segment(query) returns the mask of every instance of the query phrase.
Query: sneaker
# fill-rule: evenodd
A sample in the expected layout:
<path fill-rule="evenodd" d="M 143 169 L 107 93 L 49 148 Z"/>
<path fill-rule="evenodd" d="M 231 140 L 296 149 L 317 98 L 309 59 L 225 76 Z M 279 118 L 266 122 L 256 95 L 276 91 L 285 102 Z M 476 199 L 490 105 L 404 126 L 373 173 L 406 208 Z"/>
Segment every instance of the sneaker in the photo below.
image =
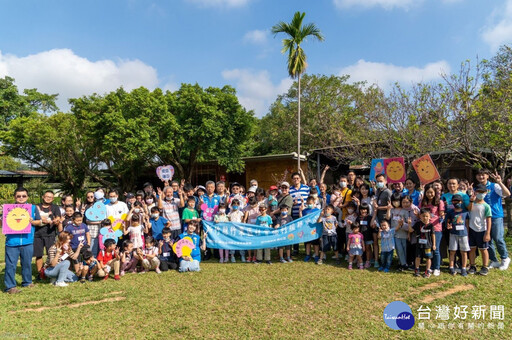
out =
<path fill-rule="evenodd" d="M 416 277 L 419 277 L 420 276 L 419 269 L 420 268 L 416 268 L 415 270 L 414 268 L 414 274 L 412 274 Z"/>
<path fill-rule="evenodd" d="M 242 263 L 246 263 L 246 259 L 245 256 L 241 256 L 241 261 Z"/>
<path fill-rule="evenodd" d="M 57 279 L 58 278 L 52 277 L 50 280 L 50 284 L 53 284 L 51 285 L 55 284 L 55 283 Z"/>
<path fill-rule="evenodd" d="M 120 276 L 119 275 L 115 275 L 114 278 L 117 282 L 118 281 L 120 280 Z"/>
<path fill-rule="evenodd" d="M 332 256 L 331 260 L 332 259 L 334 259 L 335 260 L 339 258 L 336 256 Z"/>
<path fill-rule="evenodd" d="M 287 260 L 288 263 L 292 263 L 293 261 L 291 257 L 288 257 Z"/>
<path fill-rule="evenodd" d="M 6 291 L 9 294 L 17 294 L 22 292 L 22 291 L 15 287 L 13 287 Z"/>
<path fill-rule="evenodd" d="M 224 259 L 222 257 L 219 261 L 219 263 L 224 263 Z"/>
<path fill-rule="evenodd" d="M 322 259 L 318 259 L 320 260 L 316 261 L 317 266 L 318 265 L 322 265 L 323 263 Z"/>
<path fill-rule="evenodd" d="M 468 272 L 470 274 L 475 274 L 476 272 L 476 266 L 472 265 L 471 265 Z"/>
<path fill-rule="evenodd" d="M 370 268 L 370 265 L 371 267 L 370 261 L 366 261 L 366 262 L 364 266 L 366 269 Z"/>
<path fill-rule="evenodd" d="M 327 260 L 327 256 L 325 254 L 322 258 L 323 261 L 326 261 Z"/>
<path fill-rule="evenodd" d="M 107 280 L 109 277 L 108 273 L 107 276 L 106 274 L 103 278 L 103 280 Z"/>
<path fill-rule="evenodd" d="M 310 255 L 306 255 L 305 259 L 304 257 L 304 262 L 310 262 L 308 261 L 312 258 L 311 257 Z"/>
<path fill-rule="evenodd" d="M 478 274 L 484 276 L 486 276 L 487 275 L 489 271 L 487 267 L 482 267 L 479 272 Z"/>
<path fill-rule="evenodd" d="M 409 271 L 414 271 L 415 270 L 414 266 L 408 266 L 407 269 Z"/>
<path fill-rule="evenodd" d="M 455 268 L 455 272 L 459 274 L 461 274 L 462 270 L 461 268 Z"/>
<path fill-rule="evenodd" d="M 361 270 L 364 270 L 364 268 L 363 264 L 361 264 L 357 267 Z"/>
<path fill-rule="evenodd" d="M 466 277 L 467 277 L 468 274 L 466 269 L 464 268 L 462 269 L 461 270 L 461 276 Z"/>
<path fill-rule="evenodd" d="M 63 281 L 58 281 L 60 282 L 55 282 L 55 286 L 60 287 L 67 287 L 68 285 L 67 283 Z"/>
<path fill-rule="evenodd" d="M 265 264 L 271 265 L 272 263 L 270 260 L 265 262 L 267 263 Z M 260 260 L 260 262 L 261 262 L 261 261 Z"/>
<path fill-rule="evenodd" d="M 377 261 L 375 261 L 374 266 L 374 268 L 379 268 L 380 266 L 379 267 L 379 262 Z"/>
<path fill-rule="evenodd" d="M 434 277 L 435 276 L 439 276 L 440 274 L 440 270 L 439 269 L 435 269 L 433 272 Z"/>
<path fill-rule="evenodd" d="M 378 271 L 383 271 L 384 269 L 384 267 L 378 267 Z"/>
<path fill-rule="evenodd" d="M 88 281 L 91 282 L 93 281 L 93 276 L 91 275 L 90 274 L 87 278 Z"/>
<path fill-rule="evenodd" d="M 120 276 L 124 276 L 125 275 L 125 271 L 124 270 L 120 272 Z"/>
<path fill-rule="evenodd" d="M 236 263 L 236 260 L 234 256 L 231 256 L 231 261 L 232 263 Z"/>
<path fill-rule="evenodd" d="M 456 270 L 454 269 L 456 268 L 450 267 L 449 270 L 450 274 L 453 276 L 457 274 Z"/>
<path fill-rule="evenodd" d="M 384 273 L 388 273 L 390 270 L 388 268 L 384 268 L 383 271 Z"/>
<path fill-rule="evenodd" d="M 280 258 L 279 262 L 282 263 L 287 263 L 287 262 L 284 258 Z"/>
<path fill-rule="evenodd" d="M 252 263 L 256 264 L 260 264 L 263 262 L 260 260 L 256 260 Z"/>
<path fill-rule="evenodd" d="M 506 257 L 508 258 L 502 259 L 501 264 L 502 265 L 498 268 L 501 270 L 507 270 L 509 266 L 511 261 L 509 257 Z"/>
<path fill-rule="evenodd" d="M 404 271 L 403 270 L 403 268 L 402 267 L 398 267 L 397 271 L 400 272 Z"/>
<path fill-rule="evenodd" d="M 144 274 L 148 272 L 148 270 L 146 269 L 144 269 L 140 271 L 139 274 Z"/>
<path fill-rule="evenodd" d="M 319 260 L 320 260 L 318 256 L 315 256 L 314 259 L 315 264 L 317 264 Z"/>
<path fill-rule="evenodd" d="M 495 268 L 499 268 L 502 264 L 501 262 L 497 261 L 491 261 L 490 266 L 489 264 L 489 269 Z"/>
<path fill-rule="evenodd" d="M 256 256 L 253 256 L 252 259 L 253 260 L 250 262 L 255 263 L 257 262 L 257 260 Z"/>
<path fill-rule="evenodd" d="M 161 274 L 161 270 L 157 267 L 155 270 L 155 271 L 157 274 Z"/>
<path fill-rule="evenodd" d="M 352 270 L 352 264 L 349 264 L 348 267 L 349 270 Z"/>
<path fill-rule="evenodd" d="M 85 277 L 81 277 L 80 279 L 80 283 L 84 284 L 85 282 L 86 284 L 86 278 Z"/>
<path fill-rule="evenodd" d="M 425 271 L 424 275 L 422 276 L 425 278 L 430 278 L 431 274 L 429 271 Z"/>

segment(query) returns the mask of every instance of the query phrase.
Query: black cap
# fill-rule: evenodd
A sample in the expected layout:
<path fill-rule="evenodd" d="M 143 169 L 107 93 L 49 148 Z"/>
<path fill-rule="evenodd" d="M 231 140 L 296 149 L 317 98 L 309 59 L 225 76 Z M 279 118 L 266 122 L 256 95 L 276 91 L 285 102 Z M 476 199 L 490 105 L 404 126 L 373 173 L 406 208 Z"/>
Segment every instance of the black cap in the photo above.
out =
<path fill-rule="evenodd" d="M 147 182 L 143 184 L 143 188 L 145 188 L 149 186 L 152 186 L 152 183 L 148 182 Z"/>
<path fill-rule="evenodd" d="M 127 193 L 126 196 L 127 199 L 134 198 L 135 197 L 133 193 Z"/>
<path fill-rule="evenodd" d="M 462 202 L 463 200 L 461 195 L 460 194 L 456 194 L 452 196 L 452 201 L 460 201 Z"/>
<path fill-rule="evenodd" d="M 486 185 L 480 183 L 480 184 L 477 185 L 475 189 L 476 192 L 486 192 L 487 190 L 487 189 Z"/>
<path fill-rule="evenodd" d="M 235 186 L 236 186 L 240 187 L 241 185 L 237 182 L 233 182 L 233 184 L 232 182 L 230 186 L 231 188 Z"/>

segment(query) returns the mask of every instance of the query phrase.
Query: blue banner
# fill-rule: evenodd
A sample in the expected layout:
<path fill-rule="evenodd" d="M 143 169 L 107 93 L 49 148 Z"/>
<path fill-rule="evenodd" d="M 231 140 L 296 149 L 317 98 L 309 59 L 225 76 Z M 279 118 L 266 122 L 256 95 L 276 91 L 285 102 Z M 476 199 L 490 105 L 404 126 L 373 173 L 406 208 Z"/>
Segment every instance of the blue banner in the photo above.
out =
<path fill-rule="evenodd" d="M 322 234 L 323 227 L 321 223 L 316 223 L 320 215 L 320 209 L 319 211 L 306 216 L 286 224 L 277 229 L 257 225 L 231 222 L 218 223 L 203 221 L 204 228 L 207 232 L 206 244 L 208 248 L 237 250 L 245 250 L 269 248 L 280 247 L 314 240 L 319 238 Z"/>

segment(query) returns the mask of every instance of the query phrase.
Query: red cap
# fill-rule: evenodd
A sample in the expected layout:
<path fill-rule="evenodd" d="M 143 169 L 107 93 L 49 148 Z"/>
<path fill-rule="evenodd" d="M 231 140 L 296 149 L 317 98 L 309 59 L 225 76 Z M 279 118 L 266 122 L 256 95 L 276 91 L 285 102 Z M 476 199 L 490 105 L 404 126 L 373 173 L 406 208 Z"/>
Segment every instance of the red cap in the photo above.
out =
<path fill-rule="evenodd" d="M 276 190 L 278 190 L 278 187 L 274 185 L 272 186 L 270 186 L 269 191 Z"/>

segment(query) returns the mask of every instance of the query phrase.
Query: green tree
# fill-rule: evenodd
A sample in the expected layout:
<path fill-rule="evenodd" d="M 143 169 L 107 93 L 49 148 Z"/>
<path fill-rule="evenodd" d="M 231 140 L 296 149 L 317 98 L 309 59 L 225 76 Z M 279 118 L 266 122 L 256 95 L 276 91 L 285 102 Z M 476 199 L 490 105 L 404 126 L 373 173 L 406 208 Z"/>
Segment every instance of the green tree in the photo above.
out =
<path fill-rule="evenodd" d="M 300 151 L 301 142 L 300 138 L 301 134 L 301 116 L 300 118 L 301 107 L 300 103 L 301 97 L 301 76 L 307 68 L 306 55 L 301 45 L 308 37 L 313 37 L 321 41 L 325 40 L 317 26 L 313 23 L 302 25 L 305 13 L 296 12 L 291 22 L 287 23 L 282 21 L 272 27 L 271 31 L 275 35 L 282 33 L 286 34 L 288 37 L 283 40 L 283 45 L 282 54 L 288 52 L 288 72 L 291 78 L 298 78 L 298 87 L 297 98 L 298 102 L 297 109 L 297 145 L 298 155 L 300 156 Z M 298 168 L 300 168 L 300 158 L 298 156 Z"/>

